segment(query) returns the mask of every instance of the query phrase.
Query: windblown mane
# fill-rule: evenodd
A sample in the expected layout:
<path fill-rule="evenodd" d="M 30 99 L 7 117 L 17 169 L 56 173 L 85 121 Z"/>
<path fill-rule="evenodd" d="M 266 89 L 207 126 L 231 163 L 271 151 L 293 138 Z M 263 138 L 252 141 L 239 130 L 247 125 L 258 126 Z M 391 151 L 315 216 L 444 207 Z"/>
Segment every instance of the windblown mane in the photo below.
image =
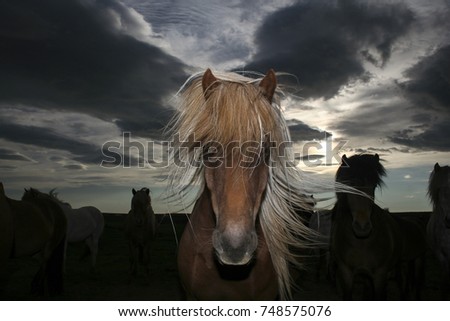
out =
<path fill-rule="evenodd" d="M 265 236 L 275 270 L 278 276 L 279 291 L 281 298 L 290 298 L 292 282 L 289 271 L 289 264 L 299 266 L 297 249 L 311 246 L 315 234 L 302 223 L 300 216 L 295 213 L 298 209 L 311 210 L 311 203 L 304 195 L 333 190 L 334 186 L 311 178 L 293 164 L 294 157 L 289 145 L 291 141 L 288 129 L 278 102 L 279 88 L 271 105 L 257 86 L 261 79 L 248 78 L 234 73 L 215 73 L 219 82 L 205 100 L 201 79 L 202 74 L 193 75 L 180 90 L 180 102 L 177 114 L 169 125 L 171 135 L 175 137 L 170 156 L 172 167 L 170 178 L 171 194 L 175 196 L 185 195 L 193 186 L 200 186 L 199 197 L 205 185 L 203 174 L 204 166 L 202 161 L 204 152 L 212 141 L 226 146 L 230 142 L 242 143 L 250 141 L 264 144 L 268 136 L 276 148 L 270 148 L 269 177 L 265 195 L 262 201 L 259 216 L 260 223 Z"/>
<path fill-rule="evenodd" d="M 428 195 L 434 206 L 438 205 L 439 197 L 439 190 L 447 184 L 448 180 L 448 176 L 450 173 L 450 168 L 449 166 L 445 166 L 439 167 L 439 170 L 436 170 L 436 165 L 435 168 L 430 175 L 429 182 L 428 191 Z"/>
<path fill-rule="evenodd" d="M 381 163 L 378 155 L 364 154 L 357 154 L 347 158 L 343 156 L 343 164 L 338 169 L 336 173 L 336 181 L 337 181 L 350 186 L 377 186 L 381 188 L 384 186 L 383 178 L 386 174 L 386 171 L 384 167 Z"/>

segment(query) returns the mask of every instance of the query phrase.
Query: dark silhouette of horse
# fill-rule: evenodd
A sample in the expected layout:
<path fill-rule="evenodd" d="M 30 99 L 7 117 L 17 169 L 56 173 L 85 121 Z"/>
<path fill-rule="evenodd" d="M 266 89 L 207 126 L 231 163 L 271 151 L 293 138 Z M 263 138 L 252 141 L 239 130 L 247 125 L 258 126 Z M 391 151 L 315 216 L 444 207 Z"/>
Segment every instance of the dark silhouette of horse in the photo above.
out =
<path fill-rule="evenodd" d="M 408 291 L 415 290 L 414 298 L 418 298 L 423 277 L 423 260 L 425 252 L 425 243 L 423 231 L 418 224 L 401 218 L 395 218 L 386 210 L 381 209 L 374 201 L 375 188 L 384 184 L 382 178 L 385 174 L 385 170 L 380 161 L 378 154 L 373 155 L 363 154 L 350 157 L 343 156 L 341 165 L 336 174 L 336 181 L 350 186 L 360 191 L 361 194 L 337 193 L 337 200 L 333 212 L 330 249 L 332 258 L 336 265 L 336 279 L 345 300 L 354 298 L 356 284 L 362 289 L 360 297 L 366 299 L 385 299 L 387 282 L 390 277 L 397 276 L 402 298 Z"/>
<path fill-rule="evenodd" d="M 441 266 L 443 275 L 442 280 L 442 297 L 445 298 L 450 292 L 450 166 L 440 166 L 437 162 L 430 176 L 429 182 L 428 193 L 433 205 L 433 211 L 430 217 L 427 227 L 427 236 L 428 242 L 432 251 L 438 260 Z"/>
<path fill-rule="evenodd" d="M 4 228 L 8 231 L 6 241 L 2 240 L 0 258 L 5 261 L 5 253 L 11 258 L 31 256 L 37 259 L 40 264 L 39 270 L 34 277 L 31 284 L 31 292 L 37 295 L 57 295 L 62 293 L 63 289 L 63 274 L 65 241 L 67 226 L 67 221 L 61 209 L 55 202 L 41 197 L 41 193 L 35 189 L 25 190 L 21 201 L 14 200 L 9 198 L 4 194 L 3 185 L 1 185 L 0 192 L 0 205 L 1 211 L 0 220 L 2 220 L 2 229 Z M 1 238 L 5 238 L 4 234 Z"/>
<path fill-rule="evenodd" d="M 137 191 L 133 188 L 132 193 L 131 209 L 127 215 L 126 222 L 125 232 L 128 242 L 130 254 L 130 269 L 132 276 L 136 276 L 139 264 L 143 267 L 147 281 L 149 281 L 150 267 L 150 247 L 155 235 L 155 215 L 151 205 L 150 189 L 146 188 L 143 188 Z"/>

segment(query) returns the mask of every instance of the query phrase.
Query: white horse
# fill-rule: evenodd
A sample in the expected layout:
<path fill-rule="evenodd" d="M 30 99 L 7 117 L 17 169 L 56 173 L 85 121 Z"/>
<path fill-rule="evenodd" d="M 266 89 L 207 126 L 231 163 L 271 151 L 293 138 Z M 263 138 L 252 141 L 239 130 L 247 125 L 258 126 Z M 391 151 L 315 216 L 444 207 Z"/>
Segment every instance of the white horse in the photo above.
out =
<path fill-rule="evenodd" d="M 75 209 L 72 208 L 70 204 L 62 201 L 57 198 L 57 194 L 53 191 L 50 191 L 49 195 L 59 204 L 67 218 L 67 234 L 66 243 L 72 243 L 84 242 L 86 246 L 85 254 L 83 254 L 83 259 L 86 255 L 90 255 L 91 261 L 91 270 L 94 272 L 98 253 L 98 244 L 104 228 L 104 217 L 100 210 L 92 206 L 87 206 Z M 66 245 L 66 252 L 67 250 L 67 244 Z"/>
<path fill-rule="evenodd" d="M 437 162 L 430 176 L 429 182 L 428 193 L 433 205 L 433 211 L 427 225 L 427 236 L 429 245 L 434 253 L 443 269 L 443 289 L 450 290 L 450 166 L 445 166 L 441 167 Z"/>

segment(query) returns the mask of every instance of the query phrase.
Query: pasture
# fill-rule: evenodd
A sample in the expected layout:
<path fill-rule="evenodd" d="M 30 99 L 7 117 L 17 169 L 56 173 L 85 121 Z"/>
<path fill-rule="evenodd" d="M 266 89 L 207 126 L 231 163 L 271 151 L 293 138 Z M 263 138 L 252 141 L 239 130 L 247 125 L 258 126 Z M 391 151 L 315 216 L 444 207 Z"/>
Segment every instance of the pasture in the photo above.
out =
<path fill-rule="evenodd" d="M 84 251 L 83 244 L 69 244 L 66 266 L 64 290 L 64 294 L 49 298 L 53 300 L 105 300 L 109 301 L 128 300 L 183 300 L 184 296 L 179 284 L 176 261 L 177 247 L 172 226 L 168 216 L 157 215 L 158 221 L 155 240 L 151 248 L 152 254 L 150 266 L 150 282 L 147 282 L 141 269 L 136 278 L 130 278 L 129 268 L 128 249 L 124 228 L 126 215 L 117 214 L 105 214 L 105 232 L 100 240 L 96 274 L 91 274 L 89 260 L 80 262 L 79 258 Z M 38 267 L 37 263 L 31 258 L 9 259 L 6 275 L 1 275 L 0 300 L 47 300 L 47 298 L 30 295 L 30 282 Z M 320 274 L 320 278 L 316 280 L 315 263 L 315 258 L 309 258 L 306 271 L 301 272 L 297 282 L 300 288 L 294 295 L 294 300 L 339 300 L 336 290 L 326 278 L 324 268 Z M 441 300 L 439 283 L 440 277 L 440 272 L 437 261 L 428 250 L 426 261 L 425 285 L 422 294 L 422 300 Z M 173 215 L 175 228 L 179 238 L 186 223 L 185 215 Z M 388 288 L 388 300 L 399 300 L 398 291 L 393 281 L 390 281 Z M 416 215 L 425 223 L 430 213 L 403 213 L 403 215 Z"/>

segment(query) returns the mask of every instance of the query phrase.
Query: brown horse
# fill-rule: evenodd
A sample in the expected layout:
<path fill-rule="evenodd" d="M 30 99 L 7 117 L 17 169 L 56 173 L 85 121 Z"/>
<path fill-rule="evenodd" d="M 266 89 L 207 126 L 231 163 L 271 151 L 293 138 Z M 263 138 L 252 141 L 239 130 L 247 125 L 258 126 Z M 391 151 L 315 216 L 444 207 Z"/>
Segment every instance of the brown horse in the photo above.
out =
<path fill-rule="evenodd" d="M 342 159 L 342 163 L 336 174 L 336 181 L 346 184 L 360 190 L 362 194 L 337 193 L 337 201 L 333 210 L 330 247 L 332 260 L 334 260 L 336 268 L 336 280 L 344 299 L 352 299 L 355 295 L 355 286 L 362 286 L 363 291 L 356 296 L 366 299 L 381 299 L 386 298 L 386 287 L 389 275 L 395 272 L 401 253 L 401 249 L 397 224 L 388 212 L 382 209 L 374 203 L 375 188 L 383 184 L 382 178 L 385 174 L 385 170 L 377 155 L 355 155 L 349 158 L 344 155 Z"/>
<path fill-rule="evenodd" d="M 149 279 L 150 249 L 151 242 L 154 238 L 155 234 L 155 215 L 151 205 L 150 190 L 147 188 L 143 188 L 137 192 L 133 187 L 132 191 L 133 195 L 131 203 L 131 209 L 127 215 L 125 231 L 129 246 L 130 256 L 130 269 L 133 276 L 137 274 L 138 265 L 143 265 L 145 275 L 147 279 Z"/>
<path fill-rule="evenodd" d="M 212 300 L 270 300 L 291 298 L 292 278 L 290 271 L 291 264 L 298 264 L 297 249 L 306 247 L 306 240 L 312 239 L 312 233 L 303 223 L 302 217 L 296 214 L 297 209 L 312 210 L 304 196 L 312 193 L 303 186 L 307 180 L 299 169 L 293 165 L 289 143 L 291 139 L 277 100 L 277 82 L 275 72 L 271 69 L 263 79 L 252 79 L 232 73 L 216 73 L 217 77 L 208 69 L 205 73 L 192 76 L 181 90 L 181 105 L 173 121 L 171 131 L 174 138 L 171 153 L 173 168 L 171 183 L 173 196 L 183 195 L 193 187 L 200 185 L 200 190 L 188 223 L 181 238 L 178 251 L 178 266 L 181 282 L 189 299 Z"/>
<path fill-rule="evenodd" d="M 12 226 L 9 226 L 13 232 L 13 242 L 9 252 L 11 258 L 30 256 L 37 258 L 40 263 L 40 267 L 31 284 L 32 292 L 39 295 L 54 295 L 61 294 L 63 290 L 63 273 L 65 241 L 67 224 L 64 214 L 58 205 L 54 202 L 40 197 L 40 192 L 34 189 L 26 190 L 21 201 L 14 200 L 2 195 L 0 197 L 3 204 L 8 206 L 12 215 Z"/>

